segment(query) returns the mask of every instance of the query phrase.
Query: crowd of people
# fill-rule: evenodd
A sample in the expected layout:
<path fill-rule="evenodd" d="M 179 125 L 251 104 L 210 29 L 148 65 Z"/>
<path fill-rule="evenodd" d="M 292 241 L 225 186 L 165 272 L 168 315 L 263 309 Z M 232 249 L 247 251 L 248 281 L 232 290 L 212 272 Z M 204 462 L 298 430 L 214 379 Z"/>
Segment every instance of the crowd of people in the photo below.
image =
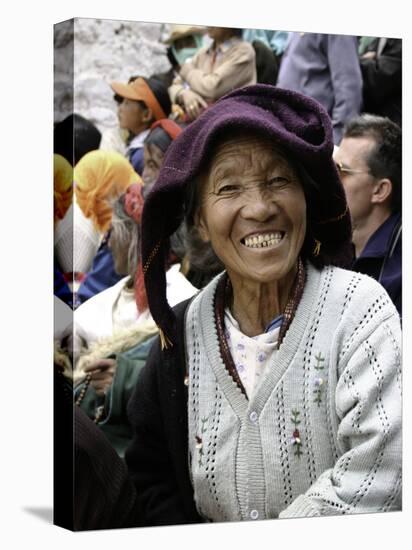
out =
<path fill-rule="evenodd" d="M 402 141 L 401 122 L 402 43 L 401 39 L 181 25 L 172 25 L 165 41 L 171 70 L 161 74 L 130 76 L 128 82 L 110 82 L 118 112 L 118 128 L 103 132 L 78 112 L 54 125 L 54 195 L 55 403 L 60 415 L 74 422 L 74 513 L 67 522 L 76 530 L 379 512 L 401 510 Z"/>

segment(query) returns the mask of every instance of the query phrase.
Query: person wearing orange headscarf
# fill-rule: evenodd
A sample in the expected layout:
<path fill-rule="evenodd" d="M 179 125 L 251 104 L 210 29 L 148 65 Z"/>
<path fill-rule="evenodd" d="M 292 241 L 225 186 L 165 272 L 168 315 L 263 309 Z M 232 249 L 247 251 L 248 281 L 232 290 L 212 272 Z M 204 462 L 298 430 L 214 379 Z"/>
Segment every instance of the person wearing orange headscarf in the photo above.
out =
<path fill-rule="evenodd" d="M 68 213 L 72 203 L 73 187 L 73 169 L 69 162 L 61 155 L 55 153 L 53 157 L 54 167 L 54 227 L 55 231 L 54 238 L 54 248 L 55 252 L 54 263 L 54 295 L 71 308 L 73 301 L 73 294 L 66 281 L 63 274 L 64 256 L 63 252 L 67 247 L 72 249 L 72 239 L 69 238 L 71 246 L 66 247 L 64 243 L 60 238 L 60 227 L 66 223 L 61 221 L 70 216 Z M 55 317 L 59 320 L 62 316 Z M 69 260 L 72 261 L 72 253 Z"/>
<path fill-rule="evenodd" d="M 111 229 L 112 215 L 112 204 L 130 185 L 135 183 L 142 185 L 142 180 L 125 157 L 118 152 L 97 150 L 90 152 L 83 157 L 75 167 L 74 172 L 75 212 L 74 235 L 74 254 L 73 271 L 87 274 L 80 286 L 77 293 L 77 305 L 114 284 L 121 279 L 121 275 L 116 272 L 110 250 L 107 245 L 107 232 Z"/>
<path fill-rule="evenodd" d="M 69 162 L 62 156 L 58 154 L 54 154 L 54 220 L 55 226 L 58 221 L 59 220 L 63 219 L 72 202 L 73 186 L 73 169 Z"/>
<path fill-rule="evenodd" d="M 108 151 L 97 150 L 87 153 L 74 168 L 75 194 L 77 203 L 86 218 L 90 218 L 98 230 L 104 233 L 110 228 L 112 211 L 111 202 L 118 197 L 133 183 L 142 183 L 140 176 L 136 173 L 129 161 L 116 151 Z"/>

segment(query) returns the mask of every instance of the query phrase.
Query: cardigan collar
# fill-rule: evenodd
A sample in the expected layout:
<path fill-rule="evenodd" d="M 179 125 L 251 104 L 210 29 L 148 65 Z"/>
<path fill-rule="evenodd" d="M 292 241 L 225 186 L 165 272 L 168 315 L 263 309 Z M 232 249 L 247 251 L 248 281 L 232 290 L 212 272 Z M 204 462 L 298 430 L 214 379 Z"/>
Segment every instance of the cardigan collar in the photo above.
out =
<path fill-rule="evenodd" d="M 219 280 L 216 290 L 215 301 L 215 318 L 220 350 L 221 355 L 225 364 L 226 368 L 244 395 L 247 397 L 246 391 L 242 383 L 234 363 L 225 334 L 224 325 L 224 312 L 228 298 L 232 290 L 228 275 L 225 273 Z M 305 284 L 306 274 L 303 261 L 299 257 L 298 262 L 298 268 L 292 288 L 290 292 L 287 304 L 283 313 L 283 317 L 278 339 L 277 348 L 278 350 L 288 329 L 293 319 L 302 296 Z"/>

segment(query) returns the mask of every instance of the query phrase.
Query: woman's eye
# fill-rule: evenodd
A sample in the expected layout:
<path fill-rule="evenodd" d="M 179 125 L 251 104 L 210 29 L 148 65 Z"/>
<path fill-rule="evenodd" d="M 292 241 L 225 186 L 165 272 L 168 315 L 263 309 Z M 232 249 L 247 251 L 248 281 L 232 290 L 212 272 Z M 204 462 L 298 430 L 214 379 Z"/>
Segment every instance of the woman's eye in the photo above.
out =
<path fill-rule="evenodd" d="M 266 184 L 269 187 L 276 188 L 280 188 L 289 184 L 290 180 L 286 178 L 281 176 L 277 176 L 277 177 L 272 178 L 267 181 Z"/>
<path fill-rule="evenodd" d="M 217 195 L 228 194 L 237 192 L 240 188 L 240 186 L 235 184 L 227 184 L 218 188 L 216 192 Z"/>

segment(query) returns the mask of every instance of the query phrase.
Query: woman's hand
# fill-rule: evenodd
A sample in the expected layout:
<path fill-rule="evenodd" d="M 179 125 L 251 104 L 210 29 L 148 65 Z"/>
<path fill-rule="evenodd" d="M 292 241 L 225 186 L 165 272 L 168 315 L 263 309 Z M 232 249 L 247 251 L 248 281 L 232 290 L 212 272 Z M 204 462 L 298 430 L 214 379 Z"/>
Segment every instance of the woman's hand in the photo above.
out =
<path fill-rule="evenodd" d="M 189 89 L 184 89 L 179 96 L 179 100 L 183 106 L 186 113 L 189 119 L 193 120 L 199 116 L 204 108 L 208 106 L 206 102 L 200 95 L 193 91 Z"/>
<path fill-rule="evenodd" d="M 114 375 L 116 368 L 116 359 L 102 359 L 96 361 L 84 368 L 84 372 L 87 374 L 91 374 L 91 379 L 90 384 L 95 390 L 97 395 L 102 396 L 107 392 L 113 381 Z"/>

